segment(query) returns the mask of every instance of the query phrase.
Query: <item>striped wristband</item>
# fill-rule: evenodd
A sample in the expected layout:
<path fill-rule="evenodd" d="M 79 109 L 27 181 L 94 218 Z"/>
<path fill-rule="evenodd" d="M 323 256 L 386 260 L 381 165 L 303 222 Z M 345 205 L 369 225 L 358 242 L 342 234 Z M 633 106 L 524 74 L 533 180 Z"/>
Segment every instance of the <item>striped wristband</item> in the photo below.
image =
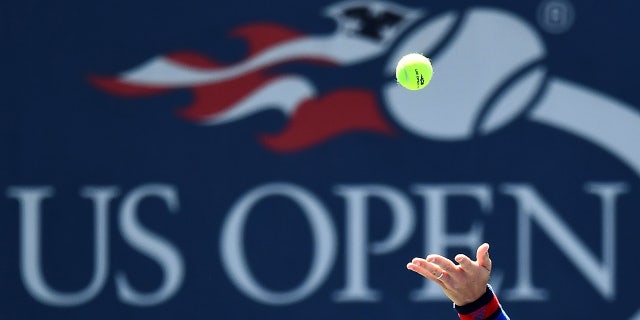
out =
<path fill-rule="evenodd" d="M 501 307 L 496 295 L 492 291 L 490 286 L 488 285 L 484 294 L 474 302 L 463 306 L 454 305 L 454 307 L 458 313 L 460 320 L 489 320 L 496 319 L 501 313 Z"/>

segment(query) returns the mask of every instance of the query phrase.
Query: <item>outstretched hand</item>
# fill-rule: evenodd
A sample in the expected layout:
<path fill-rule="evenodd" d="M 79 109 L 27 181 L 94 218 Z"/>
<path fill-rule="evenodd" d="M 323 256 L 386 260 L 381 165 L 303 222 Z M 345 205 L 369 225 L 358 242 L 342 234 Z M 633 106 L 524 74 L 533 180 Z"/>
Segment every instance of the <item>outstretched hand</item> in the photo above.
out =
<path fill-rule="evenodd" d="M 479 298 L 485 293 L 489 278 L 492 266 L 488 251 L 489 249 L 489 244 L 485 243 L 478 247 L 476 255 L 476 261 L 472 260 L 464 254 L 459 254 L 455 256 L 455 260 L 458 264 L 440 255 L 431 254 L 424 258 L 414 258 L 411 262 L 407 264 L 407 268 L 438 284 L 444 292 L 456 305 L 461 306 L 471 303 Z"/>

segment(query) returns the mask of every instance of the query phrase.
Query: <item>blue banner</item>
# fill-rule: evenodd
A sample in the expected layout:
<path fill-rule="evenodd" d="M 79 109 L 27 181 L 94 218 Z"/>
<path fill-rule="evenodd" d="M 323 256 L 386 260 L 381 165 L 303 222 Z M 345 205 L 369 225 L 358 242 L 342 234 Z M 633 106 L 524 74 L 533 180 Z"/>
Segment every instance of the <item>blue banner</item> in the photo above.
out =
<path fill-rule="evenodd" d="M 4 42 L 3 102 L 0 123 L 0 319 L 455 319 L 457 315 L 438 286 L 404 268 L 412 258 L 436 253 L 451 257 L 460 252 L 473 257 L 478 244 L 490 242 L 493 267 L 490 282 L 511 319 L 574 318 L 640 320 L 637 236 L 640 214 L 640 97 L 635 76 L 640 73 L 637 4 L 627 1 L 609 3 L 562 0 L 518 1 L 353 1 L 339 1 L 43 2 L 27 1 L 3 4 L 0 33 Z M 428 87 L 418 91 L 406 90 L 395 81 L 396 62 L 412 51 L 430 57 L 435 71 Z"/>

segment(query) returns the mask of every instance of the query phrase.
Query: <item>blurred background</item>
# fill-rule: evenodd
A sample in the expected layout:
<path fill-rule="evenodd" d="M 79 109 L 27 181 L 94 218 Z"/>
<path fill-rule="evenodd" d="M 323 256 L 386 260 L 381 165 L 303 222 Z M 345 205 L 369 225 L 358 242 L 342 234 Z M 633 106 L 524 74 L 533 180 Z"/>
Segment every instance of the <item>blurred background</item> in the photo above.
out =
<path fill-rule="evenodd" d="M 640 319 L 637 226 L 640 221 L 640 93 L 637 88 L 640 50 L 635 34 L 640 28 L 638 2 L 581 0 L 477 1 L 158 1 L 143 2 L 24 1 L 1 4 L 0 14 L 3 65 L 0 140 L 0 319 L 401 319 L 455 319 L 456 313 L 439 289 L 404 267 L 413 257 L 436 253 L 451 257 L 460 252 L 474 257 L 478 244 L 490 242 L 494 269 L 490 281 L 512 319 L 567 318 Z M 394 82 L 396 60 L 412 51 L 431 57 L 435 73 L 430 85 L 421 91 L 407 91 Z"/>

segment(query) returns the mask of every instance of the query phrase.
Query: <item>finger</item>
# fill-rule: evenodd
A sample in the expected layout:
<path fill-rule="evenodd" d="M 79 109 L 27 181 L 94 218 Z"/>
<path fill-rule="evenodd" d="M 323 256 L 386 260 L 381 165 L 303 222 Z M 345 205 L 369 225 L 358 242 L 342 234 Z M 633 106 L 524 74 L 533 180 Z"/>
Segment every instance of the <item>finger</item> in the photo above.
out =
<path fill-rule="evenodd" d="M 426 278 L 431 280 L 435 280 L 436 276 L 435 276 L 425 268 L 416 264 L 412 263 L 408 263 L 406 268 L 417 273 Z"/>
<path fill-rule="evenodd" d="M 448 271 L 455 270 L 455 264 L 450 260 L 442 256 L 433 254 L 428 256 L 427 257 L 426 261 L 434 264 L 438 266 L 445 271 Z"/>
<path fill-rule="evenodd" d="M 431 263 L 427 262 L 423 259 L 414 258 L 411 262 L 407 264 L 407 269 L 411 270 L 421 275 L 426 278 L 437 282 L 437 281 L 441 279 L 444 272 L 440 267 Z"/>
<path fill-rule="evenodd" d="M 489 245 L 488 243 L 484 243 L 478 247 L 477 252 L 477 261 L 479 265 L 485 268 L 489 271 L 491 271 L 492 266 L 492 262 L 489 255 Z"/>
<path fill-rule="evenodd" d="M 455 261 L 459 263 L 462 269 L 466 271 L 469 270 L 474 267 L 474 265 L 471 259 L 465 255 L 463 254 L 459 254 L 455 257 Z"/>

